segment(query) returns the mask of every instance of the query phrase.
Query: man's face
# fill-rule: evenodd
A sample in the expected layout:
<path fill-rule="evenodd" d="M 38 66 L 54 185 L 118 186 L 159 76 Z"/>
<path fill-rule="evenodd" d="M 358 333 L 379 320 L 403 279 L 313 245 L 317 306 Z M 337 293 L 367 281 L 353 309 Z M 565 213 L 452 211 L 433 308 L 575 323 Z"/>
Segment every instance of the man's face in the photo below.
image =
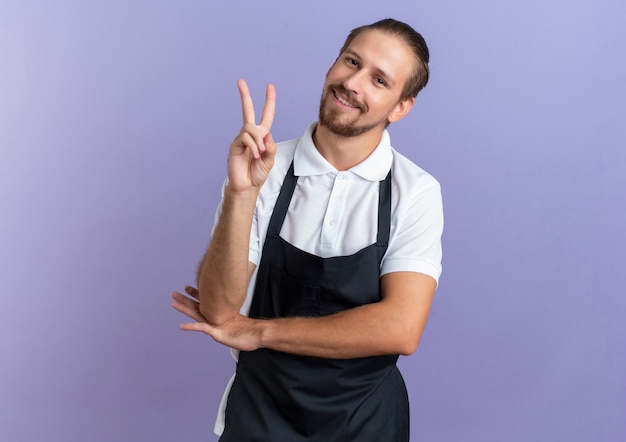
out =
<path fill-rule="evenodd" d="M 319 124 L 338 135 L 346 137 L 356 136 L 376 128 L 383 129 L 388 121 L 396 121 L 404 116 L 405 112 L 398 118 L 398 112 L 403 105 L 400 101 L 401 93 L 415 66 L 415 57 L 404 41 L 399 38 L 378 30 L 367 30 L 358 35 L 338 58 L 327 73 L 320 105 Z M 408 100 L 412 106 L 413 100 Z"/>

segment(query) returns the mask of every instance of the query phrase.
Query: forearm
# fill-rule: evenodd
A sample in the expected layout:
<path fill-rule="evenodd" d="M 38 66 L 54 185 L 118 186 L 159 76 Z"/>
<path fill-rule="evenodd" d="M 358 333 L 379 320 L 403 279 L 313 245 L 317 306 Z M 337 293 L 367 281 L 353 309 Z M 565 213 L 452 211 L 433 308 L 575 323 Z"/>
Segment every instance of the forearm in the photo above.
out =
<path fill-rule="evenodd" d="M 222 211 L 213 234 L 209 247 L 198 270 L 197 281 L 199 291 L 200 311 L 210 323 L 219 324 L 235 315 L 245 299 L 249 277 L 248 264 L 248 256 L 250 232 L 258 190 L 240 193 L 232 192 L 227 186 L 224 193 Z"/>
<path fill-rule="evenodd" d="M 199 314 L 211 324 L 216 325 L 222 324 L 236 316 L 245 299 L 252 265 L 248 263 L 248 254 L 251 228 L 257 197 L 273 166 L 276 152 L 276 146 L 270 132 L 274 116 L 276 95 L 274 85 L 268 85 L 266 91 L 266 100 L 260 123 L 256 125 L 254 107 L 248 86 L 241 78 L 237 83 L 242 105 L 243 127 L 229 147 L 228 164 L 228 183 L 224 190 L 222 210 L 207 251 L 198 269 L 197 276 Z M 182 300 L 175 300 L 180 307 Z"/>
<path fill-rule="evenodd" d="M 381 301 L 361 306 L 323 317 L 304 317 L 265 319 L 252 319 L 237 313 L 219 324 L 213 324 L 202 321 L 180 325 L 185 330 L 204 332 L 218 342 L 235 349 L 249 351 L 265 348 L 299 355 L 341 359 L 390 354 L 409 355 L 417 349 L 432 304 L 437 282 L 428 275 L 412 272 L 395 272 L 384 275 L 381 279 Z M 182 306 L 180 311 L 197 320 L 195 309 Z M 181 303 L 190 301 L 181 295 L 176 300 Z"/>
<path fill-rule="evenodd" d="M 432 303 L 436 286 L 435 280 L 424 274 L 409 272 L 398 272 L 385 275 L 381 280 L 382 301 L 365 305 L 328 316 L 316 318 L 284 318 L 258 322 L 260 347 L 264 347 L 295 354 L 331 358 L 352 358 L 388 354 L 397 354 L 408 355 L 416 350 L 422 335 Z"/>
<path fill-rule="evenodd" d="M 387 305 L 382 302 L 359 307 L 321 318 L 283 318 L 263 321 L 259 322 L 261 347 L 294 354 L 338 359 L 351 358 L 388 354 L 398 354 L 407 355 L 413 353 L 416 349 L 425 325 L 425 318 L 421 321 L 415 321 L 415 318 L 407 318 L 403 311 L 396 311 L 396 307 Z"/>

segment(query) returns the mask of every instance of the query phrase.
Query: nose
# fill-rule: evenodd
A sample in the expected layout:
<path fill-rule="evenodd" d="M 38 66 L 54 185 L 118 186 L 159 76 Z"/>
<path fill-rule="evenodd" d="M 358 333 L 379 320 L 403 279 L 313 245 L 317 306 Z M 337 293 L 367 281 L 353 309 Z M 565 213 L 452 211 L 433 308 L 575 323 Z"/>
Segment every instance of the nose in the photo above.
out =
<path fill-rule="evenodd" d="M 348 90 L 358 95 L 360 94 L 363 87 L 363 83 L 365 80 L 365 72 L 362 70 L 357 70 L 349 75 L 343 82 L 343 86 Z"/>

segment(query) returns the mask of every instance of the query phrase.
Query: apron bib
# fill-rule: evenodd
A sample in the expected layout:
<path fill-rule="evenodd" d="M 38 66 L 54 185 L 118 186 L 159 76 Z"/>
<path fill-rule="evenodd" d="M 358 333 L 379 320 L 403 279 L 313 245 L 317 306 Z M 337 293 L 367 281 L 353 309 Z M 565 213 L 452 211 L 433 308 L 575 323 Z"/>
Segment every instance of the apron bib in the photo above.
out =
<path fill-rule="evenodd" d="M 409 419 L 408 398 L 404 382 L 396 366 L 398 354 L 350 359 L 329 359 L 294 355 L 266 349 L 249 352 L 240 351 L 235 379 L 228 398 L 225 419 L 225 429 L 220 441 L 247 442 L 313 441 L 326 442 L 344 441 L 349 442 L 397 442 L 409 440 Z M 380 300 L 380 264 L 387 247 L 389 237 L 391 202 L 391 173 L 379 184 L 379 197 L 377 242 L 349 256 L 322 258 L 298 249 L 280 238 L 279 234 L 297 182 L 292 163 L 281 189 L 270 222 L 257 274 L 257 279 L 249 316 L 253 318 L 306 317 L 324 316 Z"/>

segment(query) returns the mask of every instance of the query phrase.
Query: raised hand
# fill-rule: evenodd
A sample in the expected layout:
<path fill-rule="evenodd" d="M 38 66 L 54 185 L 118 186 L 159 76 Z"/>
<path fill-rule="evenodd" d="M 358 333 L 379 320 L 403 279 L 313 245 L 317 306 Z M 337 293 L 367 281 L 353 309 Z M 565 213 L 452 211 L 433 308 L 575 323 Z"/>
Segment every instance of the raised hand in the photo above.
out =
<path fill-rule="evenodd" d="M 266 99 L 260 123 L 256 125 L 254 107 L 248 86 L 244 80 L 240 79 L 237 83 L 241 98 L 243 122 L 243 126 L 240 132 L 230 146 L 228 166 L 229 188 L 235 192 L 243 192 L 260 188 L 264 182 L 273 166 L 276 147 L 270 132 L 273 121 L 275 110 L 276 93 L 273 84 L 268 84 L 266 91 Z"/>

